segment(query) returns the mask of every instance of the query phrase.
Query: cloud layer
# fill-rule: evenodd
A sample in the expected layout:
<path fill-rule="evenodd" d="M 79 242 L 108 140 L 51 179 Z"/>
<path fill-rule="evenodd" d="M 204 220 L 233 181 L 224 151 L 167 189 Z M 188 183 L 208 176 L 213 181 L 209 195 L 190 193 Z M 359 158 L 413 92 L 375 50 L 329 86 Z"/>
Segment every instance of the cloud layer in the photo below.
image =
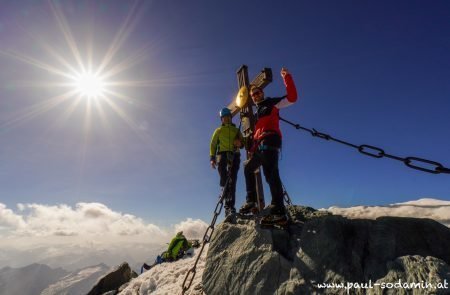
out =
<path fill-rule="evenodd" d="M 0 202 L 0 268 L 7 265 L 17 267 L 37 262 L 47 264 L 53 267 L 61 267 L 71 270 L 92 265 L 103 262 L 112 266 L 122 262 L 127 261 L 136 267 L 144 262 L 153 262 L 154 257 L 162 251 L 175 233 L 182 230 L 189 239 L 201 239 L 208 225 L 201 220 L 188 218 L 180 223 L 163 228 L 147 223 L 142 219 L 133 215 L 117 212 L 100 203 L 79 203 L 72 207 L 64 204 L 51 206 L 39 204 L 18 204 L 15 211 Z M 381 216 L 393 216 L 431 218 L 450 227 L 450 201 L 445 201 L 433 199 L 421 199 L 419 200 L 382 206 L 359 206 L 347 208 L 333 207 L 326 209 L 334 214 L 338 214 L 353 218 L 367 218 L 374 219 Z"/>
<path fill-rule="evenodd" d="M 113 211 L 103 204 L 97 203 L 79 203 L 73 208 L 70 206 L 62 204 L 62 205 L 51 206 L 36 204 L 18 204 L 18 213 L 6 208 L 5 204 L 0 204 L 0 226 L 8 237 L 40 237 L 71 236 L 80 238 L 105 237 L 126 237 L 131 238 L 141 236 L 151 236 L 155 241 L 160 241 L 166 238 L 168 233 L 151 224 L 147 224 L 141 219 L 132 215 Z"/>
<path fill-rule="evenodd" d="M 148 261 L 163 249 L 177 231 L 183 231 L 186 236 L 191 239 L 200 239 L 208 226 L 204 221 L 189 218 L 177 224 L 163 228 L 147 223 L 142 219 L 133 215 L 117 212 L 100 203 L 78 203 L 73 207 L 63 204 L 53 206 L 38 204 L 17 204 L 17 210 L 13 210 L 0 203 L 0 234 L 2 238 L 0 242 L 0 268 L 7 265 L 12 266 L 19 266 L 37 262 L 46 263 L 52 266 L 62 266 L 73 265 L 69 268 L 89 266 L 91 260 L 102 262 L 113 265 L 127 259 L 130 263 Z"/>
<path fill-rule="evenodd" d="M 363 218 L 374 219 L 383 216 L 415 217 L 418 218 L 428 218 L 433 219 L 449 227 L 450 227 L 450 201 L 439 200 L 435 199 L 425 198 L 420 200 L 392 204 L 385 206 L 359 206 L 344 208 L 334 206 L 327 209 L 323 209 L 338 215 L 342 215 L 351 218 Z"/>

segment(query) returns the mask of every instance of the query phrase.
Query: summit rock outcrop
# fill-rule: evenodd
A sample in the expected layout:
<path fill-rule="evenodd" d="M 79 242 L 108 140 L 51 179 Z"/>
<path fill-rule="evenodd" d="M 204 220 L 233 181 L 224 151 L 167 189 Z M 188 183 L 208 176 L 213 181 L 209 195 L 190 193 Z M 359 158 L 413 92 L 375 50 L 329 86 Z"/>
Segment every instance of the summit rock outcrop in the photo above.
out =
<path fill-rule="evenodd" d="M 216 228 L 210 244 L 205 268 L 202 279 L 203 289 L 206 294 L 348 294 L 446 294 L 450 294 L 450 228 L 430 219 L 391 217 L 381 217 L 374 220 L 364 219 L 351 219 L 302 206 L 289 206 L 288 211 L 292 222 L 287 229 L 262 229 L 252 220 L 238 219 L 237 224 L 222 223 Z M 427 283 L 443 288 L 417 288 L 407 289 L 405 285 L 394 287 L 393 283 Z M 353 284 L 351 289 L 348 284 Z"/>

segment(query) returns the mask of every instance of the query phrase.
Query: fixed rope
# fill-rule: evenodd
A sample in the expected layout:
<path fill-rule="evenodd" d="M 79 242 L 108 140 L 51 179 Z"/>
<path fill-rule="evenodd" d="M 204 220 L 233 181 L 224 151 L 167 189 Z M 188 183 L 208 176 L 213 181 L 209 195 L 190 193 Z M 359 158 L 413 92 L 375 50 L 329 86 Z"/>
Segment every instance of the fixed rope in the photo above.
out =
<path fill-rule="evenodd" d="M 407 157 L 403 158 L 386 153 L 383 149 L 373 146 L 364 144 L 360 145 L 356 145 L 333 137 L 331 135 L 320 132 L 313 128 L 311 129 L 303 127 L 290 121 L 280 117 L 279 119 L 284 122 L 285 122 L 294 127 L 298 130 L 303 130 L 309 132 L 313 137 L 317 137 L 325 140 L 329 140 L 334 141 L 353 148 L 357 150 L 362 154 L 372 157 L 377 158 L 383 158 L 383 157 L 403 162 L 407 166 L 414 169 L 430 173 L 435 174 L 445 173 L 450 174 L 450 169 L 445 167 L 438 162 L 416 157 Z M 423 164 L 429 165 L 428 167 Z"/>

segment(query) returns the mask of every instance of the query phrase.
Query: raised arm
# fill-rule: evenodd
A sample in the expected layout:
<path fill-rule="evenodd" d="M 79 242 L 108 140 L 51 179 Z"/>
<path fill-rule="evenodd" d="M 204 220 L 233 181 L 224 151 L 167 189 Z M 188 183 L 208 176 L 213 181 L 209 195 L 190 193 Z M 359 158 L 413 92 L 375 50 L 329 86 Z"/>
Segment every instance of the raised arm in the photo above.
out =
<path fill-rule="evenodd" d="M 284 81 L 285 87 L 286 85 L 287 96 L 287 100 L 292 103 L 296 102 L 298 97 L 296 87 L 291 74 L 289 73 L 287 69 L 283 67 L 281 71 L 281 75 Z"/>
<path fill-rule="evenodd" d="M 297 90 L 291 74 L 289 73 L 287 69 L 283 67 L 281 71 L 281 75 L 284 81 L 284 82 L 286 89 L 287 94 L 285 99 L 282 99 L 275 107 L 282 108 L 286 107 L 296 102 L 298 97 Z"/>

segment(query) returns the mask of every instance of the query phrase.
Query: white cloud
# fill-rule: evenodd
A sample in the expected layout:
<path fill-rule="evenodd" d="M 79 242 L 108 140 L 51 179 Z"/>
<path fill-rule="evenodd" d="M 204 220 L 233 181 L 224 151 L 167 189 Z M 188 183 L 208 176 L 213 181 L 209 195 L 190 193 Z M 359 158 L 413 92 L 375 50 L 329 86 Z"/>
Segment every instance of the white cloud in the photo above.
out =
<path fill-rule="evenodd" d="M 25 227 L 25 223 L 22 217 L 18 215 L 15 214 L 11 209 L 7 209 L 5 204 L 0 203 L 0 229 L 5 228 L 21 228 Z"/>
<path fill-rule="evenodd" d="M 187 219 L 187 220 L 175 225 L 175 230 L 176 232 L 183 231 L 183 232 L 187 239 L 202 239 L 205 232 L 208 226 L 205 222 L 199 219 L 194 220 L 190 218 Z"/>
<path fill-rule="evenodd" d="M 154 259 L 153 255 L 161 250 L 170 240 L 176 232 L 182 230 L 188 238 L 201 238 L 207 227 L 205 222 L 188 218 L 178 224 L 164 228 L 148 223 L 136 216 L 115 211 L 100 203 L 78 203 L 74 207 L 64 204 L 55 205 L 31 204 L 18 204 L 16 212 L 0 202 L 0 233 L 2 237 L 0 241 L 0 268 L 5 265 L 18 266 L 29 264 L 35 262 L 46 262 L 51 261 L 53 266 L 60 266 L 64 267 L 64 263 L 83 267 L 83 263 L 89 264 L 90 257 L 108 257 L 112 261 L 99 261 L 106 263 L 114 264 L 121 259 L 133 259 L 136 263 Z M 84 257 L 74 257 L 68 259 L 71 255 L 77 256 L 84 255 Z"/>
<path fill-rule="evenodd" d="M 338 215 L 342 215 L 351 218 L 365 218 L 374 219 L 383 216 L 392 216 L 407 217 L 426 218 L 433 219 L 449 227 L 450 227 L 450 201 L 427 198 L 401 203 L 392 204 L 385 206 L 359 206 L 344 208 L 334 206 L 327 209 L 323 209 Z"/>
<path fill-rule="evenodd" d="M 16 220 L 24 220 L 23 226 L 17 227 L 11 234 L 18 236 L 33 237 L 60 236 L 95 237 L 98 239 L 102 237 L 110 239 L 113 237 L 147 237 L 152 236 L 152 240 L 161 242 L 167 238 L 167 233 L 156 226 L 151 224 L 147 224 L 141 219 L 132 215 L 113 211 L 103 204 L 97 203 L 79 203 L 73 208 L 64 204 L 51 206 L 39 204 L 21 204 L 19 208 L 21 215 L 15 214 L 8 208 L 11 220 L 13 215 Z"/>

